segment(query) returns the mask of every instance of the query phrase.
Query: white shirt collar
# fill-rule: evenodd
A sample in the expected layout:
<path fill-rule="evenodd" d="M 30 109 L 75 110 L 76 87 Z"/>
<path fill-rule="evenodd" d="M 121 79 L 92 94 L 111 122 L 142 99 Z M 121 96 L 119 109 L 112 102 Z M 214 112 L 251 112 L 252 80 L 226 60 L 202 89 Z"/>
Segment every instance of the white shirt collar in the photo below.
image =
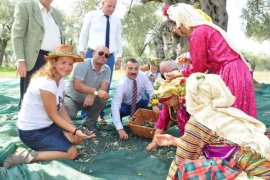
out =
<path fill-rule="evenodd" d="M 132 83 L 134 80 L 130 79 L 127 75 L 123 76 L 125 77 L 127 81 Z M 135 80 L 136 80 L 137 84 L 138 82 L 139 71 L 138 73 Z"/>
<path fill-rule="evenodd" d="M 99 13 L 100 15 L 105 17 L 106 16 L 102 10 L 101 8 L 99 11 Z M 112 15 L 109 16 L 109 17 L 110 18 Z"/>
<path fill-rule="evenodd" d="M 49 7 L 49 11 L 47 11 L 47 9 L 41 4 L 39 0 L 38 0 L 38 4 L 41 11 L 41 12 L 45 10 L 48 14 L 51 14 L 53 10 L 51 6 Z"/>

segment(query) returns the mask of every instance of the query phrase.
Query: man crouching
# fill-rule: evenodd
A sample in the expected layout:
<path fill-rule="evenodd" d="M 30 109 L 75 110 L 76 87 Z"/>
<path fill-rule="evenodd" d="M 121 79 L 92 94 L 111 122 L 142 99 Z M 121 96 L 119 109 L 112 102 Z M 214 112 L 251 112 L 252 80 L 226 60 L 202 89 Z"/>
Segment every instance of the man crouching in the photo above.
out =
<path fill-rule="evenodd" d="M 71 119 L 75 119 L 76 115 L 79 110 L 85 109 L 89 112 L 86 117 L 82 127 L 84 127 L 91 131 L 95 131 L 97 119 L 100 113 L 105 106 L 108 99 L 109 95 L 107 91 L 110 81 L 110 75 L 111 71 L 110 67 L 106 63 L 108 58 L 110 54 L 109 49 L 103 46 L 99 46 L 93 53 L 93 58 L 89 59 L 85 59 L 84 62 L 78 63 L 74 70 L 71 78 L 69 81 L 66 91 L 66 98 L 64 103 L 68 113 Z"/>

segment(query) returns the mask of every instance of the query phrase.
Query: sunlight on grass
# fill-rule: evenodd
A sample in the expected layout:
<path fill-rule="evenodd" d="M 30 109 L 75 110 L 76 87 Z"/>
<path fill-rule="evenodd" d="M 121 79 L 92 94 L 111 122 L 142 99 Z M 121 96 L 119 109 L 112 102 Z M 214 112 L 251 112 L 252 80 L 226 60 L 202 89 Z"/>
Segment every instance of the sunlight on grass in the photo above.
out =
<path fill-rule="evenodd" d="M 124 75 L 124 70 L 122 69 L 120 70 L 114 70 L 112 79 L 117 81 L 122 79 L 122 78 Z"/>
<path fill-rule="evenodd" d="M 262 72 L 264 71 L 255 71 L 254 74 L 254 78 L 257 82 L 262 83 L 270 84 L 270 77 L 269 79 L 270 75 L 270 72 L 268 71 Z"/>
<path fill-rule="evenodd" d="M 15 68 L 11 67 L 0 67 L 0 78 L 3 77 L 16 77 L 16 72 Z"/>

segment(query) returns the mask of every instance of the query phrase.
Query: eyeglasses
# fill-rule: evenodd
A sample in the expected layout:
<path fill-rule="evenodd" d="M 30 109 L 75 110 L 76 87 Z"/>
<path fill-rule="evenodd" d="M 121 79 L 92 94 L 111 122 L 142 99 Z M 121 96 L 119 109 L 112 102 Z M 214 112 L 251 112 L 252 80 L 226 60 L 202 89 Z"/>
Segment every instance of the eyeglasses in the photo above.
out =
<path fill-rule="evenodd" d="M 102 51 L 99 51 L 98 54 L 99 56 L 103 56 L 103 54 L 106 59 L 110 57 L 110 54 L 108 54 Z"/>

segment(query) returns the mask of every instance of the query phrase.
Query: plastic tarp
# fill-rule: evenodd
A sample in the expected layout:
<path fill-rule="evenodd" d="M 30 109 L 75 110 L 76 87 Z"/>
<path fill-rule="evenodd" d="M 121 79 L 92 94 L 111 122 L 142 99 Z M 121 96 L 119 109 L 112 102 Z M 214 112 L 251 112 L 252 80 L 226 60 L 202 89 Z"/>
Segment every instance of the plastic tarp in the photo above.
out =
<path fill-rule="evenodd" d="M 24 146 L 19 139 L 16 132 L 16 127 L 17 107 L 19 96 L 19 79 L 8 79 L 2 78 L 0 81 L 0 179 L 7 180 L 28 179 L 39 180 L 44 179 L 48 180 L 53 179 L 92 179 L 97 180 L 101 179 L 124 180 L 160 180 L 165 179 L 171 162 L 175 154 L 175 147 L 166 147 L 160 148 L 153 152 L 146 152 L 145 149 L 150 140 L 137 137 L 132 134 L 127 125 L 128 117 L 123 121 L 126 129 L 130 137 L 128 141 L 119 141 L 118 134 L 113 125 L 111 120 L 110 109 L 111 98 L 107 104 L 105 112 L 107 121 L 107 125 L 102 125 L 98 126 L 97 137 L 92 140 L 88 140 L 76 146 L 79 153 L 77 160 L 63 160 L 45 161 L 37 163 L 19 165 L 15 166 L 8 170 L 2 167 L 6 157 L 14 152 L 19 147 Z M 259 119 L 269 127 L 270 125 L 270 85 L 261 84 L 257 88 L 256 93 L 257 107 Z M 74 124 L 80 127 L 83 121 L 78 113 L 78 118 L 74 120 Z M 177 136 L 178 130 L 173 126 L 168 133 Z M 115 81 L 111 86 L 110 97 L 113 93 L 115 88 Z"/>

